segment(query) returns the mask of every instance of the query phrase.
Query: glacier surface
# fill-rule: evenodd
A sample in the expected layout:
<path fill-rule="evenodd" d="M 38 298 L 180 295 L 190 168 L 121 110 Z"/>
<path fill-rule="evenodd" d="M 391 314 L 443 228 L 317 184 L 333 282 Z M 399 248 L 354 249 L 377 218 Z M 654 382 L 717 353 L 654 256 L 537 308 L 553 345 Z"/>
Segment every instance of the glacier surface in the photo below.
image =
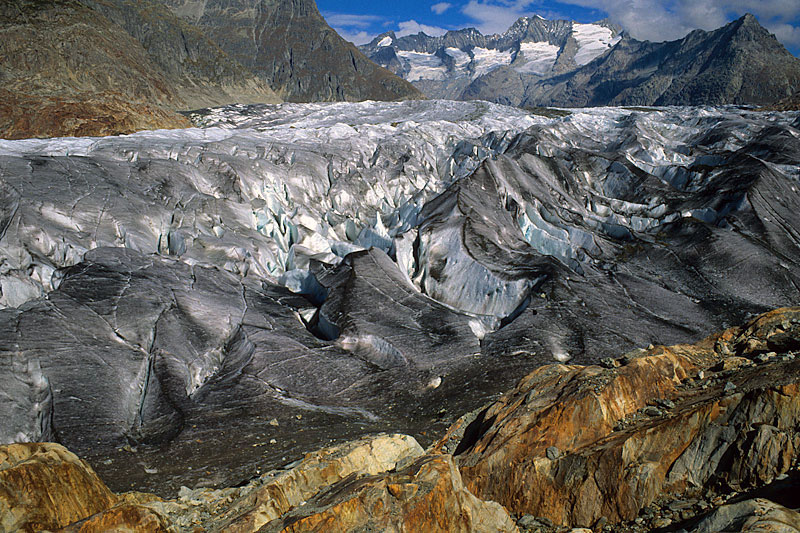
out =
<path fill-rule="evenodd" d="M 176 490 L 181 485 L 230 485 L 330 441 L 388 429 L 423 436 L 446 426 L 450 418 L 482 405 L 535 367 L 555 360 L 588 363 L 646 344 L 686 342 L 770 308 L 796 304 L 800 296 L 800 114 L 766 113 L 733 108 L 590 109 L 538 114 L 482 102 L 426 101 L 234 106 L 193 112 L 196 128 L 105 138 L 0 141 L 0 413 L 5 415 L 0 442 L 58 439 L 86 458 L 115 489 Z"/>

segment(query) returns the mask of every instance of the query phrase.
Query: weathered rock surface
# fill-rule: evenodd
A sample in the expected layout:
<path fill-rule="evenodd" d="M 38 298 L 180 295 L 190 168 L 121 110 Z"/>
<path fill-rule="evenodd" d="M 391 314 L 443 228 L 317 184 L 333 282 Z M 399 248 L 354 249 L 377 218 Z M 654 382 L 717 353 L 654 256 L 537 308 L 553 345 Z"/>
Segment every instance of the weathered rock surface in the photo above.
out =
<path fill-rule="evenodd" d="M 792 353 L 800 347 L 800 308 L 789 308 L 763 315 L 745 327 L 731 329 L 695 345 L 657 347 L 622 359 L 618 368 L 583 367 L 554 365 L 535 370 L 499 401 L 480 413 L 468 426 L 465 420 L 451 430 L 457 439 L 446 438 L 437 446 L 455 451 L 467 486 L 481 498 L 497 501 L 513 512 L 545 517 L 557 524 L 592 527 L 603 517 L 611 523 L 635 519 L 640 510 L 661 495 L 705 488 L 713 483 L 740 490 L 769 483 L 795 465 L 800 447 L 800 362 Z M 776 349 L 782 356 L 759 366 L 745 364 L 734 370 L 711 370 L 733 353 L 749 359 Z M 667 406 L 660 409 L 647 409 L 648 404 Z M 555 446 L 559 454 L 547 451 Z"/>
<path fill-rule="evenodd" d="M 800 513 L 764 499 L 753 499 L 723 506 L 716 510 L 709 516 L 700 521 L 696 526 L 691 529 L 691 533 L 795 533 L 800 532 Z"/>
<path fill-rule="evenodd" d="M 395 472 L 377 476 L 347 479 L 324 490 L 302 507 L 266 525 L 262 530 L 266 532 L 300 532 L 304 531 L 333 532 L 349 531 L 438 532 L 468 531 L 477 533 L 504 532 L 516 532 L 517 528 L 508 513 L 497 503 L 480 501 L 466 489 L 451 455 L 426 455 L 408 466 Z"/>
<path fill-rule="evenodd" d="M 0 89 L 0 135 L 7 139 L 20 139 L 39 137 L 104 136 L 132 133 L 143 130 L 187 128 L 191 126 L 191 122 L 183 116 L 162 107 L 128 100 L 120 95 L 105 93 L 78 93 L 63 97 L 36 96 Z"/>
<path fill-rule="evenodd" d="M 31 532 L 63 527 L 113 506 L 118 500 L 86 463 L 60 445 L 47 443 L 25 443 L 0 446 L 0 531 L 9 533 L 19 531 Z"/>
<path fill-rule="evenodd" d="M 415 460 L 423 454 L 423 450 L 413 438 L 405 435 L 378 435 L 309 453 L 289 469 L 267 473 L 238 488 L 216 490 L 202 489 L 191 491 L 183 489 L 178 500 L 147 504 L 153 509 L 165 516 L 174 526 L 184 529 L 197 525 L 212 531 L 249 532 L 259 530 L 265 525 L 301 505 L 321 491 L 343 480 L 378 475 Z"/>

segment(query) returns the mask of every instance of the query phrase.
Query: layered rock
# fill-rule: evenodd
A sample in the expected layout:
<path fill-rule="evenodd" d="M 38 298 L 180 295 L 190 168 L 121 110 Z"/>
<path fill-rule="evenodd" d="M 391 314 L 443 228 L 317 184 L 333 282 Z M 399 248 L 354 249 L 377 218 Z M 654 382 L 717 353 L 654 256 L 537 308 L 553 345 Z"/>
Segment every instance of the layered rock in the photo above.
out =
<path fill-rule="evenodd" d="M 468 487 L 479 497 L 500 502 L 513 512 L 545 517 L 558 524 L 592 527 L 603 519 L 612 523 L 635 519 L 641 509 L 663 494 L 704 489 L 714 482 L 738 490 L 765 485 L 795 465 L 800 447 L 800 363 L 792 352 L 800 347 L 800 308 L 790 308 L 763 315 L 744 328 L 734 328 L 695 345 L 656 347 L 606 363 L 608 367 L 545 366 L 528 375 L 515 389 L 481 413 L 468 426 L 466 420 L 452 429 L 459 439 L 445 438 L 438 446 L 449 450 L 453 447 Z M 752 360 L 764 361 L 758 367 Z"/>
<path fill-rule="evenodd" d="M 20 531 L 30 532 L 60 528 L 116 505 L 117 499 L 86 463 L 60 445 L 45 443 L 26 443 L 0 446 L 0 530 L 5 532 Z"/>
<path fill-rule="evenodd" d="M 426 531 L 440 533 L 459 531 L 469 531 L 478 533 L 516 532 L 517 528 L 508 513 L 497 503 L 480 501 L 466 489 L 451 455 L 427 455 L 407 467 L 385 475 L 345 480 L 326 489 L 302 507 L 269 524 L 261 531 L 272 532 L 292 532 L 311 531 L 326 532 L 357 531 Z"/>
<path fill-rule="evenodd" d="M 718 509 L 702 520 L 692 529 L 692 533 L 712 533 L 734 531 L 742 533 L 794 533 L 800 531 L 800 513 L 764 499 L 753 499 L 723 506 Z"/>

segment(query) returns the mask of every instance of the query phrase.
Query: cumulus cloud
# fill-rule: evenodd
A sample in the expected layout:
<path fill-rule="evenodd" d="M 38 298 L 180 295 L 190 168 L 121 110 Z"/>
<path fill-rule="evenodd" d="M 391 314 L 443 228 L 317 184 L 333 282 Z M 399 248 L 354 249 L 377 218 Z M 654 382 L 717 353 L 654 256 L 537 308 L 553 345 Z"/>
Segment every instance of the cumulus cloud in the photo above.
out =
<path fill-rule="evenodd" d="M 446 29 L 434 26 L 417 23 L 414 19 L 398 23 L 399 30 L 395 34 L 399 37 L 416 34 L 422 32 L 430 36 L 437 36 L 444 35 L 447 31 Z"/>
<path fill-rule="evenodd" d="M 499 4 L 490 1 L 470 0 L 462 9 L 463 13 L 475 21 L 476 28 L 484 34 L 488 34 L 501 33 L 505 31 L 520 17 L 530 15 L 526 8 L 530 2 L 503 3 Z"/>
<path fill-rule="evenodd" d="M 431 6 L 431 11 L 439 15 L 443 14 L 445 12 L 452 7 L 452 4 L 447 2 L 441 2 L 435 4 Z"/>

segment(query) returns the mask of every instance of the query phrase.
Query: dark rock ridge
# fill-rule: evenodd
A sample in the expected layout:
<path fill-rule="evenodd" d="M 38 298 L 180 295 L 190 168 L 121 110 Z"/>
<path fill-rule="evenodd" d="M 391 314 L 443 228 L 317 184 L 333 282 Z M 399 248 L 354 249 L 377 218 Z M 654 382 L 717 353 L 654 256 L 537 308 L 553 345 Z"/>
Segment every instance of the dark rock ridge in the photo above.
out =
<path fill-rule="evenodd" d="M 313 0 L 242 0 L 228 1 L 164 0 L 165 4 L 177 15 L 204 32 L 232 57 L 267 81 L 280 97 L 290 102 L 385 100 L 396 100 L 423 97 L 413 86 L 368 60 L 355 46 L 341 38 L 324 20 Z"/>
<path fill-rule="evenodd" d="M 243 100 L 251 102 L 278 102 L 277 98 L 268 86 L 230 58 L 209 40 L 162 8 L 141 2 L 131 2 L 127 13 L 104 2 L 8 0 L 0 3 L 0 53 L 2 57 L 0 88 L 7 95 L 0 110 L 0 138 L 16 138 L 130 133 L 142 129 L 188 127 L 190 123 L 174 111 Z"/>

